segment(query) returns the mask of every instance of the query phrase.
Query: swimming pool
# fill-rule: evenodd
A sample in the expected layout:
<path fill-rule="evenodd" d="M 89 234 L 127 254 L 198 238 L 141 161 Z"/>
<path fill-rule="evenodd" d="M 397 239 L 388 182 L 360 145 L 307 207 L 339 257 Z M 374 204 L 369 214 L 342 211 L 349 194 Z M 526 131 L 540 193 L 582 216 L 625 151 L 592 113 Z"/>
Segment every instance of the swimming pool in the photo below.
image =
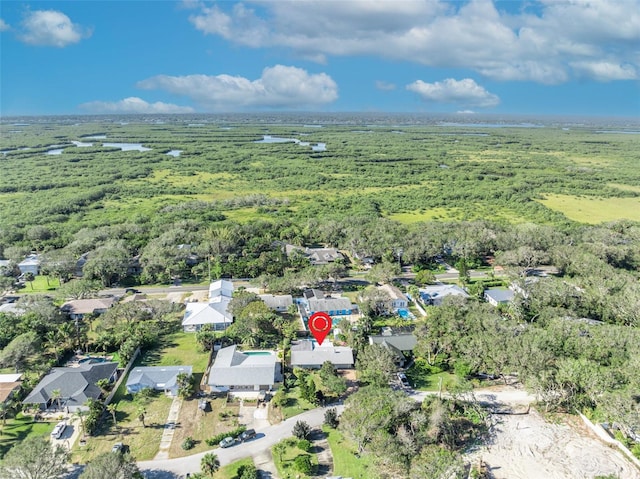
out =
<path fill-rule="evenodd" d="M 249 356 L 263 356 L 272 355 L 273 353 L 269 351 L 247 351 L 245 352 L 242 353 Z"/>
<path fill-rule="evenodd" d="M 405 309 L 398 309 L 398 315 L 403 319 L 414 319 L 415 317 L 409 310 Z"/>
<path fill-rule="evenodd" d="M 103 357 L 87 357 L 82 359 L 81 359 L 77 362 L 80 364 L 93 364 L 105 362 L 107 361 L 107 359 Z"/>

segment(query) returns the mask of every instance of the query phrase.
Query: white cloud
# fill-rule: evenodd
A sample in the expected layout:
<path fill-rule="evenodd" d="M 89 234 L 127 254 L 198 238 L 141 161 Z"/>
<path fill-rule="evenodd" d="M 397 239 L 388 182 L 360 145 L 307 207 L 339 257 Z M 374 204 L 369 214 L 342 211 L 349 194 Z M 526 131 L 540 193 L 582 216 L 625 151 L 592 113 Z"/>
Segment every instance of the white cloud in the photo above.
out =
<path fill-rule="evenodd" d="M 199 75 L 175 76 L 160 75 L 138 82 L 137 86 L 144 89 L 160 89 L 175 94 L 189 97 L 206 109 L 210 110 L 227 111 L 249 108 L 302 108 L 330 103 L 338 99 L 337 86 L 331 77 L 324 73 L 309 74 L 306 70 L 289 66 L 277 65 L 263 69 L 261 78 L 253 80 L 238 76 L 232 76 L 224 74 L 215 76 Z"/>
<path fill-rule="evenodd" d="M 406 86 L 407 90 L 417 93 L 423 100 L 431 102 L 454 104 L 466 106 L 489 107 L 497 106 L 500 102 L 499 97 L 489 92 L 472 79 L 468 79 L 457 80 L 450 78 L 442 81 L 443 82 L 428 83 L 418 80 Z"/>
<path fill-rule="evenodd" d="M 351 0 L 342 2 L 321 0 L 281 0 L 270 2 L 258 0 L 232 4 L 222 2 L 210 7 L 203 6 L 189 18 L 195 28 L 208 35 L 217 35 L 235 43 L 257 48 L 266 47 L 287 47 L 303 58 L 325 62 L 328 56 L 374 55 L 436 67 L 469 68 L 493 79 L 532 81 L 549 84 L 565 82 L 574 76 L 601 79 L 600 68 L 582 68 L 582 62 L 601 62 L 605 57 L 611 64 L 628 65 L 637 71 L 640 67 L 640 57 L 637 46 L 640 41 L 640 0 L 544 0 L 533 3 L 536 13 L 524 6 L 521 13 L 511 14 L 498 10 L 491 0 L 472 0 L 466 3 L 432 0 Z M 628 79 L 627 74 L 618 71 L 617 79 Z M 260 8 L 251 8 L 252 3 L 258 4 Z"/>
<path fill-rule="evenodd" d="M 36 10 L 38 11 L 28 12 L 21 24 L 22 32 L 18 37 L 24 42 L 30 45 L 63 47 L 78 42 L 82 39 L 91 35 L 91 31 L 71 22 L 70 18 L 62 12 L 51 10 Z"/>
<path fill-rule="evenodd" d="M 81 104 L 80 108 L 94 113 L 113 114 L 117 113 L 128 114 L 166 114 L 189 113 L 194 111 L 194 108 L 161 102 L 149 103 L 137 97 L 129 97 L 119 101 L 111 102 L 95 101 Z"/>
<path fill-rule="evenodd" d="M 391 91 L 396 89 L 396 85 L 395 84 L 383 81 L 377 81 L 376 80 L 375 85 L 378 90 L 387 91 Z"/>
<path fill-rule="evenodd" d="M 616 63 L 605 61 L 585 61 L 583 62 L 572 62 L 571 65 L 576 72 L 584 74 L 584 76 L 593 78 L 596 80 L 605 82 L 615 80 L 631 80 L 639 78 L 636 68 L 629 64 L 620 65 Z"/>
<path fill-rule="evenodd" d="M 468 110 L 465 110 L 457 111 L 456 114 L 465 115 L 472 115 L 476 113 L 475 111 L 466 109 Z"/>
<path fill-rule="evenodd" d="M 10 29 L 11 28 L 9 24 L 7 24 L 4 20 L 0 18 L 0 32 L 6 31 Z"/>

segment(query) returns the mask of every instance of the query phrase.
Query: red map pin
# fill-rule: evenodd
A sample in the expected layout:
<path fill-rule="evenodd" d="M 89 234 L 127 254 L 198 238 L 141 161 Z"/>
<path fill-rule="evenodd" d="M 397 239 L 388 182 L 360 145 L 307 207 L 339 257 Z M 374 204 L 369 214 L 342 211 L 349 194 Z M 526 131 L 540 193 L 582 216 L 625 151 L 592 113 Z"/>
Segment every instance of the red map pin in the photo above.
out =
<path fill-rule="evenodd" d="M 308 321 L 308 325 L 311 332 L 320 346 L 330 331 L 332 326 L 332 322 L 331 318 L 327 313 L 321 312 L 317 312 L 312 314 Z"/>

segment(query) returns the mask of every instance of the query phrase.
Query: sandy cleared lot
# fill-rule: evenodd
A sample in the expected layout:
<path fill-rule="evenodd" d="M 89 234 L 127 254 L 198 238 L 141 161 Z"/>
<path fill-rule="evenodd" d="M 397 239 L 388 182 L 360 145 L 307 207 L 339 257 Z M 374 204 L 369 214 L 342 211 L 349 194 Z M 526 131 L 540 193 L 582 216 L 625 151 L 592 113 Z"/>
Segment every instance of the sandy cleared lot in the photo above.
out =
<path fill-rule="evenodd" d="M 575 420 L 573 425 L 549 423 L 533 407 L 528 415 L 493 415 L 492 438 L 483 446 L 469 455 L 468 459 L 476 463 L 480 459 L 487 463 L 495 479 L 592 479 L 596 476 L 614 474 L 620 479 L 640 479 L 640 471 L 617 450 L 609 447 L 597 439 Z"/>

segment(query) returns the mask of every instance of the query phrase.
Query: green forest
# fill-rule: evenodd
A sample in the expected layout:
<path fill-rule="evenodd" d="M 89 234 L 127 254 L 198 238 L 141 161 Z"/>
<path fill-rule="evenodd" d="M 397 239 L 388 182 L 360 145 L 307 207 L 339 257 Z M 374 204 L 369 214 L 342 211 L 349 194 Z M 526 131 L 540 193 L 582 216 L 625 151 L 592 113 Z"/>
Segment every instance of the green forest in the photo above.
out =
<path fill-rule="evenodd" d="M 444 371 L 464 377 L 486 372 L 506 380 L 513 376 L 538 395 L 546 410 L 582 411 L 599 420 L 618 421 L 627 432 L 640 430 L 639 376 L 640 270 L 640 136 L 631 130 L 565 122 L 498 127 L 424 123 L 396 118 L 377 121 L 293 122 L 277 117 L 190 117 L 50 118 L 0 124 L 0 258 L 7 259 L 0 273 L 0 289 L 10 289 L 19 273 L 16 265 L 29 253 L 40 253 L 43 277 L 61 283 L 54 299 L 35 295 L 20 300 L 26 315 L 0 314 L 0 366 L 42 372 L 81 342 L 60 316 L 55 300 L 86 297 L 105 287 L 171 283 L 177 279 L 201 282 L 210 277 L 248 278 L 268 292 L 299 294 L 302 287 L 331 287 L 370 260 L 375 264 L 364 277 L 372 284 L 390 282 L 406 265 L 430 283 L 442 258 L 461 269 L 459 281 L 471 294 L 471 299 L 427 308 L 427 316 L 415 322 L 417 367 L 436 373 Z M 105 316 L 105 330 L 82 338 L 84 346 L 95 351 L 116 351 L 126 360 L 138 346 L 156 348 L 161 333 L 174 331 L 181 311 L 158 302 L 148 309 L 121 305 Z M 383 467 L 404 473 L 443 452 L 432 445 L 447 444 L 445 433 L 434 435 L 418 427 L 403 447 L 397 431 L 407 431 L 414 415 L 427 424 L 445 405 L 433 402 L 422 411 L 381 417 L 362 413 L 380 421 L 376 437 L 360 436 L 354 427 L 345 431 L 364 453 L 375 455 L 392 447 L 399 452 Z M 296 335 L 290 324 L 262 311 L 228 328 L 228 339 L 255 347 L 270 346 Z M 470 269 L 492 270 L 497 265 L 503 269 L 499 282 L 516 284 L 521 292 L 509 306 L 494 308 L 481 300 L 486 284 L 465 274 Z M 364 317 L 343 339 L 357 352 L 359 374 L 367 369 L 367 342 L 367 333 L 379 332 L 374 299 L 365 295 L 360 305 Z M 284 245 L 337 247 L 345 254 L 345 261 L 314 268 L 304 255 L 285 253 Z M 391 370 L 379 381 L 372 381 L 349 400 L 378 407 L 381 397 L 392 398 L 387 389 Z M 464 422 L 476 412 L 451 403 L 452 417 Z M 126 150 L 105 143 L 138 143 L 148 151 Z M 555 273 L 531 281 L 532 272 L 543 265 Z M 354 412 L 344 422 L 358 424 L 362 419 Z M 213 340 L 204 330 L 198 341 Z M 459 448 L 453 435 L 447 448 Z M 84 278 L 72 280 L 80 267 Z"/>

